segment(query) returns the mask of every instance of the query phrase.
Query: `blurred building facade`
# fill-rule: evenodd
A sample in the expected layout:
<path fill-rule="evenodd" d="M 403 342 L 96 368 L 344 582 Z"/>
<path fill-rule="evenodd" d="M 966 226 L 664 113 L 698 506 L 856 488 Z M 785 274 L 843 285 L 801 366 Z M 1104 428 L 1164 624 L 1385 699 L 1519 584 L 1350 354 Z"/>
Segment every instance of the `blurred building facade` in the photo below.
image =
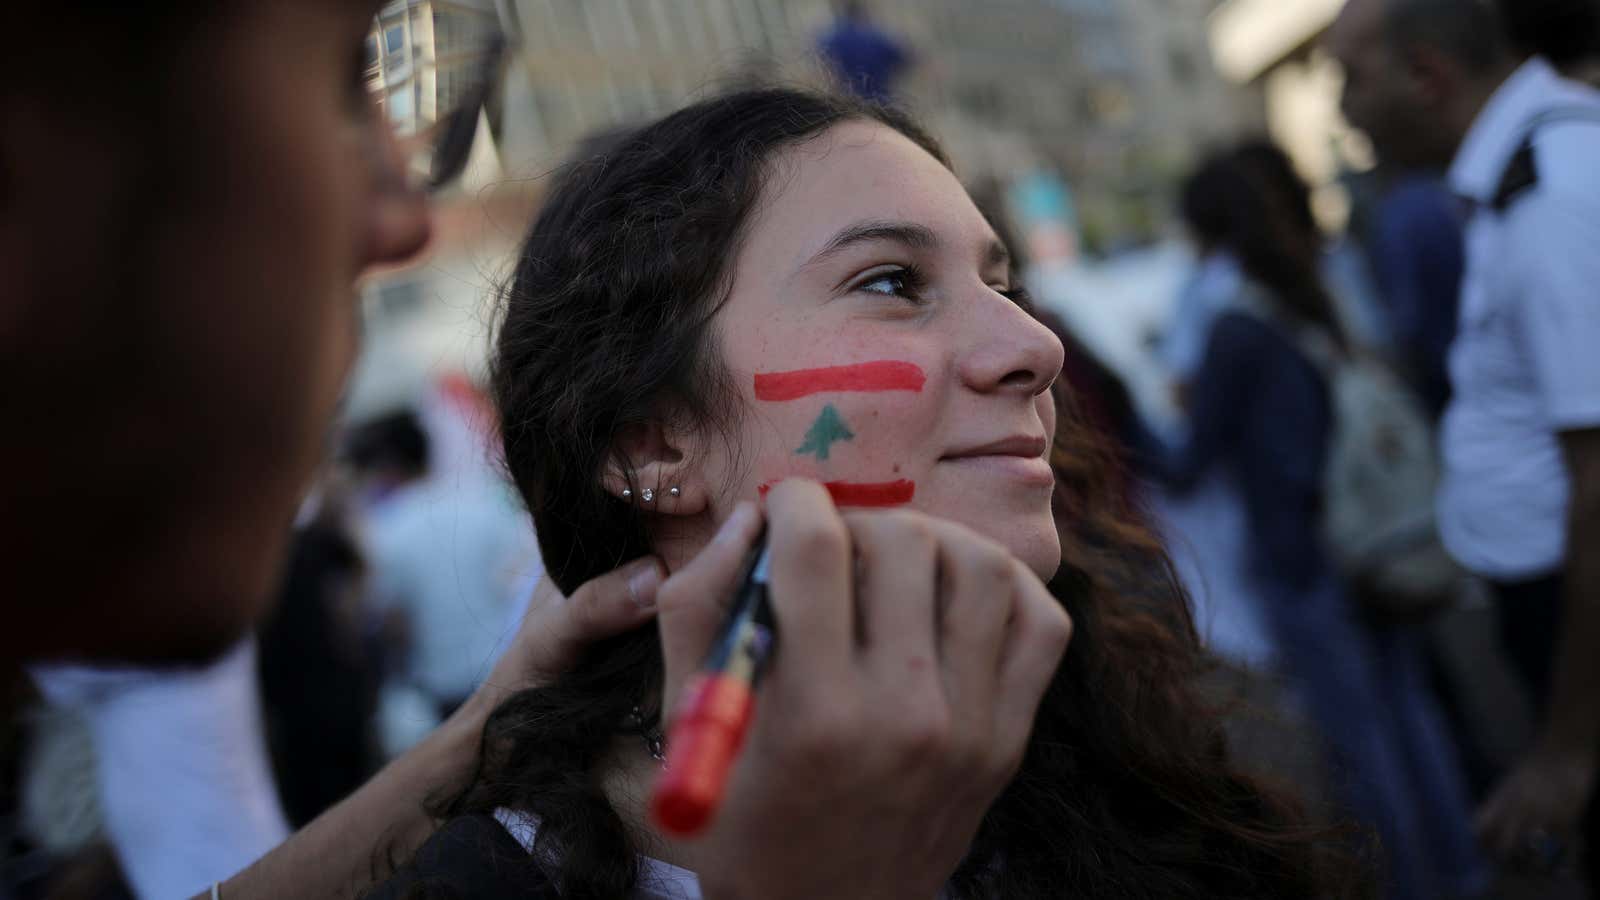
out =
<path fill-rule="evenodd" d="M 1208 18 L 1219 0 L 877 0 L 868 6 L 877 22 L 907 45 L 915 60 L 901 91 L 913 109 L 933 123 L 941 137 L 958 142 L 946 123 L 982 128 L 1028 146 L 1034 159 L 1063 173 L 1090 210 L 1122 201 L 1150 207 L 1165 205 L 1165 191 L 1203 148 L 1238 132 L 1261 127 L 1260 96 L 1220 77 L 1210 59 Z M 829 0 L 505 0 L 525 52 L 509 86 L 501 152 L 509 172 L 538 173 L 555 163 L 585 134 L 647 119 L 715 88 L 750 80 L 819 81 L 822 73 L 811 53 L 816 37 L 833 16 Z M 1139 222 L 1111 221 L 1108 230 L 1124 229 Z"/>
<path fill-rule="evenodd" d="M 481 374 L 494 286 L 505 274 L 547 177 L 585 137 L 648 120 L 723 87 L 765 81 L 821 85 L 827 77 L 813 51 L 834 16 L 831 0 L 395 0 L 384 6 L 368 40 L 368 74 L 389 115 L 405 134 L 425 129 L 448 104 L 457 65 L 474 47 L 473 24 L 498 15 L 514 45 L 501 100 L 484 120 L 495 174 L 440 198 L 431 254 L 405 271 L 384 274 L 367 285 L 368 350 L 357 373 L 353 406 L 382 407 L 406 382 L 395 374 L 409 368 L 450 368 Z M 868 0 L 873 18 L 907 48 L 913 61 L 898 92 L 946 146 L 962 179 L 993 208 L 1011 212 L 1037 262 L 1051 246 L 1074 258 L 1081 247 L 1115 249 L 1159 236 L 1171 217 L 1173 188 L 1198 156 L 1213 145 L 1263 126 L 1260 82 L 1230 80 L 1219 74 L 1210 53 L 1210 20 L 1220 0 Z M 1070 237 L 1036 243 L 1028 206 L 1057 212 Z"/>
<path fill-rule="evenodd" d="M 1350 216 L 1350 196 L 1339 178 L 1346 173 L 1366 171 L 1373 166 L 1372 152 L 1364 137 L 1349 126 L 1338 107 L 1343 78 L 1337 63 L 1318 44 L 1342 7 L 1345 0 L 1226 0 L 1212 16 L 1210 41 L 1218 69 L 1229 81 L 1261 90 L 1267 127 L 1273 139 L 1290 153 L 1302 175 L 1314 186 L 1317 212 L 1326 227 L 1339 228 Z"/>
<path fill-rule="evenodd" d="M 485 38 L 495 26 L 496 9 L 492 3 L 467 0 L 395 0 L 382 7 L 366 40 L 366 75 L 369 87 L 379 98 L 385 112 L 400 134 L 408 136 L 426 128 L 455 104 L 470 82 L 470 64 L 478 58 Z"/>

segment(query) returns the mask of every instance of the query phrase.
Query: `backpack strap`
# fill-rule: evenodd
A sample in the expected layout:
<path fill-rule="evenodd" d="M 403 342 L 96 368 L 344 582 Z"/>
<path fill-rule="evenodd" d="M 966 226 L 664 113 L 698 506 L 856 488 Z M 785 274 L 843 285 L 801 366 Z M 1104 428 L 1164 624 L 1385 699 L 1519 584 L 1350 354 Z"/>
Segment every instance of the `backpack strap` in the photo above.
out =
<path fill-rule="evenodd" d="M 1283 312 L 1275 305 L 1262 287 L 1248 281 L 1228 310 L 1246 314 L 1262 322 L 1286 339 L 1295 347 L 1330 385 L 1339 371 L 1349 360 L 1346 354 L 1326 331 L 1320 327 L 1297 319 Z"/>
<path fill-rule="evenodd" d="M 1566 107 L 1548 111 L 1534 118 L 1526 127 L 1521 141 L 1503 173 L 1490 205 L 1498 213 L 1503 214 L 1521 198 L 1539 184 L 1539 174 L 1534 144 L 1534 139 L 1539 131 L 1547 125 L 1568 122 L 1576 122 L 1600 125 L 1600 109 L 1584 107 Z"/>

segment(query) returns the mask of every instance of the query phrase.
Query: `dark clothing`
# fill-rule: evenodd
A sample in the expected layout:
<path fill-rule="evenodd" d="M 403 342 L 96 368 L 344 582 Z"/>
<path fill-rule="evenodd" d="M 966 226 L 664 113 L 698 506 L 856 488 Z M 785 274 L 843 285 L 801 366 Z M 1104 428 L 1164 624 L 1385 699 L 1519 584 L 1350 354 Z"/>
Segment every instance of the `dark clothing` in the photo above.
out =
<path fill-rule="evenodd" d="M 1226 310 L 1214 321 L 1199 368 L 1190 386 L 1190 435 L 1188 444 L 1167 459 L 1169 480 L 1181 491 L 1214 465 L 1231 466 L 1246 506 L 1252 567 L 1263 610 L 1286 669 L 1331 748 L 1334 780 L 1355 819 L 1377 832 L 1389 858 L 1386 896 L 1414 900 L 1475 890 L 1485 876 L 1468 828 L 1469 807 L 1456 762 L 1428 693 L 1415 636 L 1402 629 L 1376 629 L 1355 615 L 1321 539 L 1323 480 L 1335 420 L 1331 392 L 1318 368 L 1278 327 L 1248 313 Z"/>
<path fill-rule="evenodd" d="M 559 895 L 525 850 L 499 822 L 486 813 L 455 818 L 447 823 L 420 848 L 413 860 L 387 881 L 368 894 L 365 900 L 402 900 L 413 897 L 448 897 L 457 900 L 499 900 L 559 900 Z"/>
<path fill-rule="evenodd" d="M 375 652 L 363 642 L 360 626 L 343 606 L 361 578 L 363 563 L 354 539 L 333 524 L 315 523 L 294 534 L 278 604 L 259 632 L 259 664 L 266 729 L 283 809 L 295 827 L 303 826 L 364 783 L 375 772 L 377 758 L 370 731 L 377 703 L 380 674 Z"/>
<path fill-rule="evenodd" d="M 1288 339 L 1256 316 L 1226 311 L 1215 320 L 1199 370 L 1189 387 L 1191 434 L 1188 444 L 1169 459 L 1167 476 L 1180 491 L 1195 482 L 1212 464 L 1230 465 L 1238 481 L 1248 516 L 1254 569 L 1266 578 L 1294 589 L 1306 589 L 1328 575 L 1329 566 L 1321 545 L 1322 479 L 1332 427 L 1331 397 L 1319 371 Z"/>
<path fill-rule="evenodd" d="M 818 39 L 819 51 L 843 86 L 852 93 L 871 102 L 886 103 L 892 99 L 894 81 L 909 61 L 909 55 L 894 39 L 871 23 L 847 18 L 839 21 Z"/>
<path fill-rule="evenodd" d="M 1535 579 L 1514 583 L 1492 582 L 1502 647 L 1514 669 L 1522 680 L 1535 709 L 1542 711 L 1549 702 L 1554 657 L 1564 605 L 1564 578 L 1561 572 Z"/>
<path fill-rule="evenodd" d="M 1492 581 L 1502 648 L 1523 684 L 1540 719 L 1546 714 L 1551 696 L 1553 670 L 1564 611 L 1565 595 L 1564 573 L 1558 572 L 1535 579 L 1513 583 Z M 1579 838 L 1583 846 L 1584 863 L 1595 891 L 1600 892 L 1600 803 L 1592 799 Z"/>
<path fill-rule="evenodd" d="M 1466 264 L 1462 225 L 1455 198 L 1433 178 L 1410 176 L 1398 181 L 1383 197 L 1377 212 L 1372 256 L 1390 333 L 1405 364 L 1410 381 L 1429 413 L 1437 420 L 1448 402 L 1450 390 L 1447 366 L 1448 351 L 1456 333 L 1461 285 Z"/>

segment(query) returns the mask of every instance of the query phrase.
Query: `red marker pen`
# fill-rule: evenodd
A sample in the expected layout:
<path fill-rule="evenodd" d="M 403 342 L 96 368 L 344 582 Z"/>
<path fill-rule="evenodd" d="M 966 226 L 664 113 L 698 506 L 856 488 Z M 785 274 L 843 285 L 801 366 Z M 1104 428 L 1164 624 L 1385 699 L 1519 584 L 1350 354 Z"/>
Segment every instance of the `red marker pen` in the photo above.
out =
<path fill-rule="evenodd" d="M 730 774 L 754 712 L 754 692 L 776 643 L 775 625 L 769 602 L 769 554 L 764 533 L 748 557 L 741 588 L 702 668 L 686 687 L 668 736 L 665 772 L 656 784 L 651 799 L 651 811 L 656 824 L 669 834 L 695 836 L 709 825 L 722 798 Z"/>

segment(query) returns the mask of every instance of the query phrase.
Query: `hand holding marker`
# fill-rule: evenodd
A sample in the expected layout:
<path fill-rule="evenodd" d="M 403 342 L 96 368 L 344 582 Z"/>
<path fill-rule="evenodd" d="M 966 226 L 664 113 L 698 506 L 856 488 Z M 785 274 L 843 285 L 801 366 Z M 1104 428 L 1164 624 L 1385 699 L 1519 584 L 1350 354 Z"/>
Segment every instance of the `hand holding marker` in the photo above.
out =
<path fill-rule="evenodd" d="M 666 771 L 656 785 L 651 800 L 652 815 L 659 827 L 671 834 L 690 837 L 706 829 L 721 801 L 736 757 L 744 741 L 754 712 L 754 691 L 775 647 L 776 635 L 769 595 L 769 549 L 764 532 L 747 558 L 738 593 L 699 673 L 685 687 L 668 738 Z M 916 364 L 896 360 L 877 360 L 859 363 L 780 372 L 755 373 L 753 389 L 758 401 L 787 402 L 826 393 L 921 392 L 927 376 Z M 835 481 L 822 484 L 836 504 L 856 507 L 894 507 L 911 502 L 916 485 L 908 479 L 890 481 L 864 483 Z M 827 460 L 832 443 L 854 437 L 833 406 L 828 404 L 797 453 L 814 453 L 820 462 Z M 763 499 L 773 483 L 758 486 Z"/>
<path fill-rule="evenodd" d="M 654 820 L 667 833 L 690 837 L 703 831 L 715 814 L 754 712 L 754 692 L 775 646 L 776 634 L 768 593 L 770 552 L 764 533 L 749 553 L 737 595 L 700 672 L 686 685 L 668 736 L 666 771 L 656 784 L 650 803 Z"/>

